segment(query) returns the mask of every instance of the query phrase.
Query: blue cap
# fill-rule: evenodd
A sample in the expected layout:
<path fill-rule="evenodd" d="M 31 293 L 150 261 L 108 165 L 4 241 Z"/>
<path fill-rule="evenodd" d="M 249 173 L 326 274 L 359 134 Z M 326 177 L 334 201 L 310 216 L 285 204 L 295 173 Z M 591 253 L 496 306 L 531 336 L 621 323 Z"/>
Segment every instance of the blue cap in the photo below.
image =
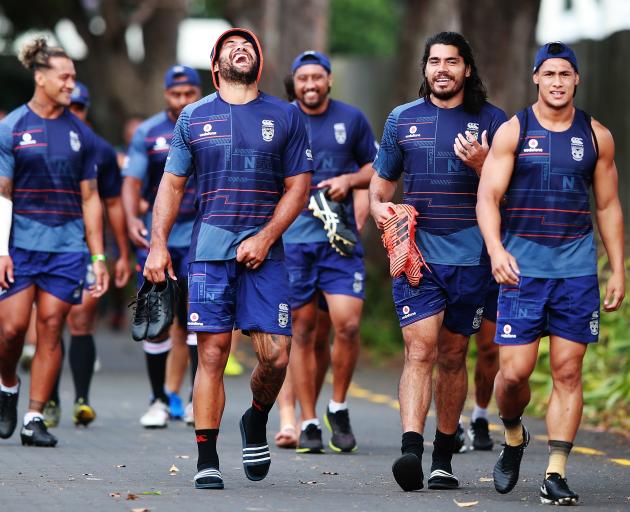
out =
<path fill-rule="evenodd" d="M 304 52 L 297 56 L 293 62 L 291 69 L 292 73 L 295 73 L 298 68 L 304 65 L 312 64 L 321 65 L 329 74 L 331 71 L 331 66 L 329 58 L 323 53 L 311 50 L 309 50 Z"/>
<path fill-rule="evenodd" d="M 199 75 L 196 70 L 190 67 L 181 65 L 175 65 L 170 68 L 167 71 L 164 78 L 164 88 L 168 89 L 175 86 L 184 85 L 201 86 L 201 81 Z"/>
<path fill-rule="evenodd" d="M 533 73 L 535 73 L 546 60 L 554 58 L 559 58 L 567 60 L 572 66 L 577 74 L 578 72 L 578 67 L 577 58 L 573 50 L 567 45 L 561 42 L 552 42 L 546 44 L 539 49 L 536 55 L 534 62 Z"/>
<path fill-rule="evenodd" d="M 80 82 L 76 81 L 75 86 L 71 94 L 71 104 L 79 104 L 89 108 L 90 105 L 90 96 L 89 91 L 85 84 Z"/>

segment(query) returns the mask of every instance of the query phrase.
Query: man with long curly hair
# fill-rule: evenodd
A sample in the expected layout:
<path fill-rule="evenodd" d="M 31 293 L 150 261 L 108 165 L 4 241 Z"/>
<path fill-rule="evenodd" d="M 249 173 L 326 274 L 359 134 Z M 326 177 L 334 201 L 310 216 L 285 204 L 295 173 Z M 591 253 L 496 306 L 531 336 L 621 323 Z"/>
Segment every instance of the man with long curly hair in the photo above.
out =
<path fill-rule="evenodd" d="M 494 134 L 506 118 L 502 111 L 487 102 L 485 88 L 478 74 L 470 45 L 459 33 L 444 32 L 427 39 L 423 60 L 423 79 L 418 100 L 395 108 L 386 121 L 382 142 L 374 164 L 377 173 L 372 179 L 370 189 L 371 212 L 380 229 L 392 214 L 392 201 L 398 180 L 404 172 L 404 202 L 418 210 L 416 240 L 429 267 L 418 286 L 412 286 L 404 275 L 393 279 L 393 296 L 405 343 L 405 361 L 399 388 L 402 428 L 402 455 L 393 465 L 394 478 L 407 492 L 424 486 L 421 459 L 423 452 L 425 422 L 432 397 L 432 371 L 437 366 L 435 397 L 437 424 L 428 489 L 451 489 L 460 486 L 451 466 L 459 418 L 467 392 L 467 374 L 465 362 L 469 337 L 480 329 L 490 274 L 488 260 L 475 215 L 476 194 L 480 172 Z"/>

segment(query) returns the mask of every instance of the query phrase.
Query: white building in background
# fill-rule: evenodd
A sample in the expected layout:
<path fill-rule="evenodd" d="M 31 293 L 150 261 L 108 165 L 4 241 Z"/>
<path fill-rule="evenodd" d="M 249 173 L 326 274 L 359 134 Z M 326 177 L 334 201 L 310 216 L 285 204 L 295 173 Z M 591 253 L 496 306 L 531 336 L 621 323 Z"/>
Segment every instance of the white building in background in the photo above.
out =
<path fill-rule="evenodd" d="M 571 0 L 568 4 L 566 0 L 542 0 L 540 8 L 536 32 L 536 38 L 539 45 L 551 41 L 562 41 L 566 43 L 572 43 L 583 39 L 602 40 L 616 32 L 630 29 L 630 0 Z"/>

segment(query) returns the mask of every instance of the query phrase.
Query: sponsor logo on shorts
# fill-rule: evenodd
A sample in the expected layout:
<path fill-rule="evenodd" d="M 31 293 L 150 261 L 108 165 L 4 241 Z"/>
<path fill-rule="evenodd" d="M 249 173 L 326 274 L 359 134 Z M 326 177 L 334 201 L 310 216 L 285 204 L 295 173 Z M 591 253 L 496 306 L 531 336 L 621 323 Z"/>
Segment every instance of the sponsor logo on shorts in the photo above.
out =
<path fill-rule="evenodd" d="M 81 144 L 78 133 L 74 132 L 75 131 L 70 131 L 69 134 L 69 138 L 71 149 L 76 152 L 80 151 L 81 145 Z"/>
<path fill-rule="evenodd" d="M 583 139 L 579 137 L 571 137 L 571 148 L 572 158 L 576 161 L 582 161 L 584 153 L 584 146 Z"/>
<path fill-rule="evenodd" d="M 360 293 L 363 289 L 363 283 L 364 279 L 363 275 L 359 272 L 355 272 L 354 275 L 353 291 L 356 293 Z"/>
<path fill-rule="evenodd" d="M 85 281 L 88 286 L 93 286 L 96 282 L 96 276 L 94 272 L 93 265 L 88 263 L 86 271 L 86 276 Z"/>
<path fill-rule="evenodd" d="M 21 146 L 36 144 L 37 142 L 32 136 L 30 133 L 25 133 L 23 134 L 22 135 L 22 139 L 19 144 Z"/>
<path fill-rule="evenodd" d="M 197 326 L 202 326 L 205 325 L 201 322 L 199 322 L 199 314 L 195 312 L 194 312 L 189 315 L 189 318 L 188 325 Z"/>
<path fill-rule="evenodd" d="M 523 149 L 523 153 L 542 153 L 543 149 L 538 147 L 539 144 L 537 140 L 532 138 L 533 139 L 529 139 L 527 145 L 528 147 Z"/>
<path fill-rule="evenodd" d="M 312 153 L 311 149 L 306 149 L 305 152 L 306 156 L 309 161 L 312 161 L 313 159 Z"/>
<path fill-rule="evenodd" d="M 512 334 L 512 326 L 509 324 L 505 324 L 503 327 L 503 332 L 501 335 L 502 338 L 508 339 L 512 339 L 516 338 L 516 335 Z"/>
<path fill-rule="evenodd" d="M 590 331 L 593 336 L 597 336 L 599 333 L 599 312 L 597 311 L 593 311 L 591 319 L 589 323 Z"/>
<path fill-rule="evenodd" d="M 482 320 L 484 309 L 485 308 L 481 307 L 476 310 L 474 318 L 472 324 L 473 329 L 477 329 L 480 327 Z"/>
<path fill-rule="evenodd" d="M 73 299 L 77 299 L 81 297 L 82 289 L 83 291 L 84 282 L 85 281 L 81 280 L 79 286 L 74 290 L 73 295 L 72 294 Z"/>
<path fill-rule="evenodd" d="M 261 126 L 262 136 L 263 140 L 267 142 L 272 142 L 274 135 L 274 124 L 273 120 L 262 120 L 262 128 Z"/>
<path fill-rule="evenodd" d="M 346 141 L 347 135 L 346 130 L 345 123 L 335 123 L 333 127 L 334 127 L 334 130 L 335 138 L 338 144 L 344 144 Z"/>
<path fill-rule="evenodd" d="M 289 321 L 289 308 L 288 304 L 284 303 L 280 303 L 278 307 L 278 323 L 279 327 L 283 328 L 287 326 Z"/>
<path fill-rule="evenodd" d="M 5 294 L 8 293 L 8 289 L 0 288 L 0 297 Z"/>
<path fill-rule="evenodd" d="M 404 305 L 406 306 L 403 306 L 402 311 L 403 314 L 402 319 L 403 320 L 410 318 L 416 315 L 416 312 L 412 312 L 410 307 L 408 305 Z"/>

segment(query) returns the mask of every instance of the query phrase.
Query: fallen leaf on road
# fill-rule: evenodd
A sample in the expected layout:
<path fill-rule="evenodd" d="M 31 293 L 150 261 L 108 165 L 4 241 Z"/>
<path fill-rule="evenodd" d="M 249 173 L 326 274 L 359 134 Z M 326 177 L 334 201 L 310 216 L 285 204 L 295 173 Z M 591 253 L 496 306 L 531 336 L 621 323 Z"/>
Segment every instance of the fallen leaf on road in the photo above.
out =
<path fill-rule="evenodd" d="M 113 498 L 120 498 L 121 496 L 121 494 L 116 492 L 111 492 L 113 493 L 109 493 L 109 496 Z"/>
<path fill-rule="evenodd" d="M 93 474 L 89 473 L 84 473 L 83 476 L 93 476 Z"/>
<path fill-rule="evenodd" d="M 135 508 L 131 509 L 131 512 L 150 512 L 150 509 L 146 508 Z"/>
<path fill-rule="evenodd" d="M 142 495 L 155 495 L 159 496 L 161 495 L 161 491 L 146 491 L 139 493 Z"/>
<path fill-rule="evenodd" d="M 471 507 L 478 504 L 479 502 L 480 501 L 462 502 L 458 502 L 457 500 L 453 499 L 454 503 L 459 507 L 462 508 L 466 508 Z"/>
<path fill-rule="evenodd" d="M 479 482 L 492 482 L 493 480 L 493 478 L 489 477 L 481 477 L 480 479 L 479 477 Z"/>
<path fill-rule="evenodd" d="M 140 498 L 136 495 L 131 493 L 128 493 L 126 499 L 127 500 L 136 500 Z"/>
<path fill-rule="evenodd" d="M 124 464 L 120 464 L 115 466 L 117 468 L 124 468 L 127 466 Z"/>
<path fill-rule="evenodd" d="M 188 455 L 176 455 L 176 458 L 183 459 L 188 459 L 191 457 Z"/>
<path fill-rule="evenodd" d="M 324 475 L 337 475 L 340 473 L 336 472 L 329 471 L 325 471 L 321 473 Z"/>
<path fill-rule="evenodd" d="M 308 484 L 313 485 L 318 483 L 315 481 L 305 481 L 299 480 L 300 484 Z"/>
<path fill-rule="evenodd" d="M 173 464 L 169 470 L 169 471 L 172 475 L 177 474 L 179 471 L 179 469 L 174 465 Z"/>

